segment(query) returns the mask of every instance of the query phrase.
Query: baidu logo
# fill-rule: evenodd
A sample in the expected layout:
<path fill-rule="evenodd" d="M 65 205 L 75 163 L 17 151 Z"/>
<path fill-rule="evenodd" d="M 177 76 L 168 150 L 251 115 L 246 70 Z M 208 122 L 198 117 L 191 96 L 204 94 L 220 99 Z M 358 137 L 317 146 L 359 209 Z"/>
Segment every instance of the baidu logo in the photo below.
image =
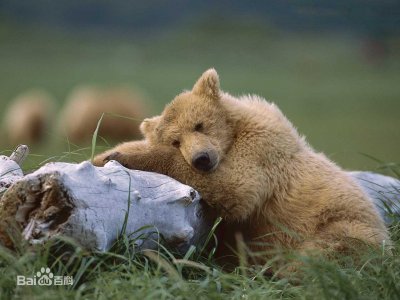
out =
<path fill-rule="evenodd" d="M 46 268 L 42 267 L 39 272 L 38 272 L 32 277 L 28 277 L 20 275 L 17 276 L 17 285 L 37 285 L 41 286 L 60 285 L 73 285 L 73 277 L 71 276 L 56 276 L 51 272 L 50 268 L 46 267 Z"/>

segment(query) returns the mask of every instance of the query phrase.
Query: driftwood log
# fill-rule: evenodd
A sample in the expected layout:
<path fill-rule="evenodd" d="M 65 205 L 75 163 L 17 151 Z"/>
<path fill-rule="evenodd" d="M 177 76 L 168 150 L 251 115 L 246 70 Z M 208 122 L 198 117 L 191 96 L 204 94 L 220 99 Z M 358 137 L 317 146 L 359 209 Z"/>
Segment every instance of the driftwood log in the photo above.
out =
<path fill-rule="evenodd" d="M 1 157 L 0 174 L 9 174 L 0 178 L 0 182 L 15 182 L 3 195 L 0 202 L 0 238 L 6 246 L 12 247 L 12 240 L 7 234 L 7 229 L 14 221 L 21 230 L 23 237 L 32 243 L 42 243 L 54 236 L 61 235 L 71 237 L 87 249 L 102 251 L 109 250 L 119 235 L 124 234 L 135 240 L 136 246 L 140 249 L 156 248 L 158 239 L 162 236 L 165 243 L 183 252 L 192 244 L 199 244 L 203 236 L 208 233 L 208 224 L 203 217 L 200 195 L 192 188 L 164 175 L 127 169 L 115 161 L 111 161 L 103 167 L 95 167 L 89 161 L 78 164 L 60 163 L 49 163 L 32 173 L 23 177 L 18 165 L 12 159 Z"/>
<path fill-rule="evenodd" d="M 25 145 L 20 145 L 9 157 L 5 156 L 0 156 L 0 200 L 3 193 L 15 182 L 23 177 L 23 173 L 20 166 L 29 153 L 29 148 Z"/>
<path fill-rule="evenodd" d="M 380 214 L 383 218 L 386 224 L 389 225 L 393 222 L 400 220 L 400 180 L 387 176 L 370 172 L 362 172 L 355 171 L 348 173 L 355 178 L 363 189 L 369 196 L 377 208 Z"/>
<path fill-rule="evenodd" d="M 49 239 L 58 235 L 70 236 L 84 247 L 91 250 L 105 251 L 109 250 L 119 235 L 123 234 L 136 240 L 136 246 L 140 249 L 156 248 L 157 240 L 161 235 L 167 244 L 174 246 L 184 253 L 190 245 L 198 245 L 209 232 L 210 222 L 206 219 L 200 199 L 200 195 L 192 188 L 164 175 L 153 173 L 126 169 L 115 161 L 111 161 L 103 167 L 94 167 L 89 161 L 78 164 L 60 163 L 49 163 L 33 173 L 23 176 L 19 165 L 27 153 L 27 147 L 21 147 L 10 157 L 0 156 L 0 186 L 3 190 L 0 201 L 0 241 L 8 247 L 13 247 L 13 242 L 8 230 L 12 224 L 16 224 L 25 239 L 32 243 L 42 243 Z M 369 196 L 388 225 L 400 215 L 400 181 L 390 177 L 368 172 L 350 172 Z"/>

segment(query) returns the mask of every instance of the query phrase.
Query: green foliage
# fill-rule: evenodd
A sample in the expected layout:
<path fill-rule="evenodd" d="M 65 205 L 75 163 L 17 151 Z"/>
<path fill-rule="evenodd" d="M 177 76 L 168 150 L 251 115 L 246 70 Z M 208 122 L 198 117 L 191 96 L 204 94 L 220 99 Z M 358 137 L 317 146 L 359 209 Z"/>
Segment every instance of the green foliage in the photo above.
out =
<path fill-rule="evenodd" d="M 92 147 L 91 156 L 91 160 L 93 163 L 95 153 L 97 138 L 99 129 L 101 125 L 102 120 L 104 116 L 104 113 L 103 113 L 100 118 L 98 122 L 95 130 L 92 137 Z"/>

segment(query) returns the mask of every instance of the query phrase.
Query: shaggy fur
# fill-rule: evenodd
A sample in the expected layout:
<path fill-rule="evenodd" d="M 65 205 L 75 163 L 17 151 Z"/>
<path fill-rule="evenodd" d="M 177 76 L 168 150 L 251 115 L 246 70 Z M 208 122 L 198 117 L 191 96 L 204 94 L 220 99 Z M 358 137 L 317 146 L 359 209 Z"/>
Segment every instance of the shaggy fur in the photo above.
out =
<path fill-rule="evenodd" d="M 375 208 L 353 179 L 322 154 L 316 152 L 310 147 L 276 106 L 257 96 L 247 96 L 236 98 L 220 90 L 218 75 L 213 68 L 203 74 L 191 91 L 186 91 L 177 96 L 165 109 L 161 115 L 146 120 L 140 125 L 145 140 L 124 143 L 96 157 L 94 163 L 101 166 L 109 159 L 115 159 L 129 168 L 163 173 L 196 188 L 214 211 L 224 219 L 225 224 L 219 238 L 228 243 L 235 243 L 235 232 L 240 232 L 247 247 L 254 251 L 263 251 L 275 248 L 295 249 L 301 252 L 311 250 L 327 250 L 338 253 L 347 251 L 354 240 L 379 248 L 384 239 L 389 242 L 388 233 Z M 207 153 L 208 170 L 199 169 L 195 162 L 199 154 Z"/>

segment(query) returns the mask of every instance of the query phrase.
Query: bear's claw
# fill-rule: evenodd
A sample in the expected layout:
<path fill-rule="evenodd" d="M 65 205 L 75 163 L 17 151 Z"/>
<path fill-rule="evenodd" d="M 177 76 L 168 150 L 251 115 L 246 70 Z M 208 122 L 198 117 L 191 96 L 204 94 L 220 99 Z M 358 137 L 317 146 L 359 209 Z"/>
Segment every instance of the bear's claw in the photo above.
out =
<path fill-rule="evenodd" d="M 121 156 L 121 153 L 119 152 L 114 152 L 104 158 L 103 161 L 105 163 L 111 160 L 117 160 L 117 158 Z"/>

